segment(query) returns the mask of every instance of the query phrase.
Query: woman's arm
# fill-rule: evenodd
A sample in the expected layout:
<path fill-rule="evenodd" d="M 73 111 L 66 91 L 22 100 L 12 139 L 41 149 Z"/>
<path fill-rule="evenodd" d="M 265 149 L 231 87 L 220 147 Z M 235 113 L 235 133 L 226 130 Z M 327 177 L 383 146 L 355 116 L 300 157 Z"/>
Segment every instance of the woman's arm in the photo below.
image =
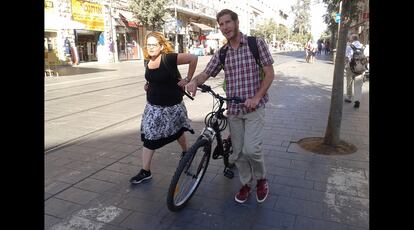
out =
<path fill-rule="evenodd" d="M 184 53 L 178 53 L 177 56 L 177 65 L 188 64 L 189 64 L 188 73 L 187 72 L 188 81 L 190 81 L 195 72 L 198 60 L 198 57 L 192 54 Z"/>

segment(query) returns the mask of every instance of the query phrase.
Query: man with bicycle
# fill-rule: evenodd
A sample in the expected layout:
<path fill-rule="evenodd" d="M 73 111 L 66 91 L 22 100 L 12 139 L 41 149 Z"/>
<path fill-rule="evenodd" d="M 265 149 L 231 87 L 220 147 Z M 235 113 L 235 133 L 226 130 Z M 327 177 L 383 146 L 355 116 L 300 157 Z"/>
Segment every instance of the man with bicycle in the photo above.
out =
<path fill-rule="evenodd" d="M 238 15 L 234 12 L 225 8 L 217 14 L 216 18 L 221 32 L 226 38 L 228 42 L 221 48 L 227 48 L 224 70 L 226 83 L 226 97 L 238 97 L 246 99 L 244 103 L 240 104 L 229 102 L 228 107 L 228 118 L 233 150 L 233 154 L 230 157 L 230 163 L 235 163 L 238 169 L 241 182 L 243 185 L 239 192 L 235 195 L 235 200 L 240 203 L 244 203 L 249 197 L 254 180 L 257 180 L 256 189 L 256 197 L 258 202 L 263 202 L 267 197 L 269 189 L 266 177 L 266 173 L 262 148 L 262 131 L 264 128 L 265 104 L 269 99 L 267 92 L 272 83 L 274 78 L 273 59 L 267 45 L 262 38 L 257 38 L 257 46 L 264 73 L 264 78 L 260 79 L 260 70 L 253 55 L 249 49 L 246 35 L 242 34 L 239 30 L 239 24 Z M 205 82 L 210 76 L 214 77 L 220 72 L 222 68 L 219 57 L 220 49 L 212 57 L 204 71 L 197 75 L 186 85 L 188 91 L 195 97 L 197 87 Z"/>

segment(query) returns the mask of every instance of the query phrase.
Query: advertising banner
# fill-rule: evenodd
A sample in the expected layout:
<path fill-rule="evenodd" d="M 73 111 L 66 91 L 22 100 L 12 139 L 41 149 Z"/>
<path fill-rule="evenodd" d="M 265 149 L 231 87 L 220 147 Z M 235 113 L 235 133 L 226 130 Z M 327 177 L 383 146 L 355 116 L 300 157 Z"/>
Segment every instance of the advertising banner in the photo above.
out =
<path fill-rule="evenodd" d="M 104 31 L 104 20 L 103 7 L 102 5 L 89 0 L 72 0 L 72 16 L 74 21 L 77 21 L 82 23 L 86 25 L 85 29 L 88 30 L 100 31 Z"/>

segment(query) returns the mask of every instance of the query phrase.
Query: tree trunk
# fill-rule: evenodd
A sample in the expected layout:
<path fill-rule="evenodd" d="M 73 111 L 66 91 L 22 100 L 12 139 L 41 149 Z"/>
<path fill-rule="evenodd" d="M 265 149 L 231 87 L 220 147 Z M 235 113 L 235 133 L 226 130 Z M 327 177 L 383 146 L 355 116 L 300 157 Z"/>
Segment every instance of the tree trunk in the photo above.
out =
<path fill-rule="evenodd" d="M 349 13 L 351 9 L 351 0 L 343 0 L 341 12 L 341 18 L 337 45 L 335 62 L 334 71 L 330 110 L 327 126 L 324 139 L 324 144 L 332 146 L 337 146 L 340 142 L 340 131 L 342 115 L 343 99 L 344 77 L 345 57 L 345 53 L 348 34 L 349 24 L 350 24 Z"/>

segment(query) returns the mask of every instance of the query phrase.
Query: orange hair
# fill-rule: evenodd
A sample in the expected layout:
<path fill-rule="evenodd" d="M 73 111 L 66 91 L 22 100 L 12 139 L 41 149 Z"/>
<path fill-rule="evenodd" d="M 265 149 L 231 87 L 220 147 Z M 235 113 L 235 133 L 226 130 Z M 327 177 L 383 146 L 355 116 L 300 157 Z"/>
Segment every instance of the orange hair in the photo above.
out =
<path fill-rule="evenodd" d="M 148 54 L 148 51 L 146 47 L 148 38 L 151 37 L 153 37 L 157 39 L 158 43 L 164 47 L 165 48 L 161 50 L 161 54 L 171 53 L 175 50 L 172 47 L 171 43 L 168 41 L 166 39 L 162 34 L 163 33 L 153 31 L 147 34 L 144 42 L 143 51 L 144 59 L 149 61 L 150 57 Z"/>

